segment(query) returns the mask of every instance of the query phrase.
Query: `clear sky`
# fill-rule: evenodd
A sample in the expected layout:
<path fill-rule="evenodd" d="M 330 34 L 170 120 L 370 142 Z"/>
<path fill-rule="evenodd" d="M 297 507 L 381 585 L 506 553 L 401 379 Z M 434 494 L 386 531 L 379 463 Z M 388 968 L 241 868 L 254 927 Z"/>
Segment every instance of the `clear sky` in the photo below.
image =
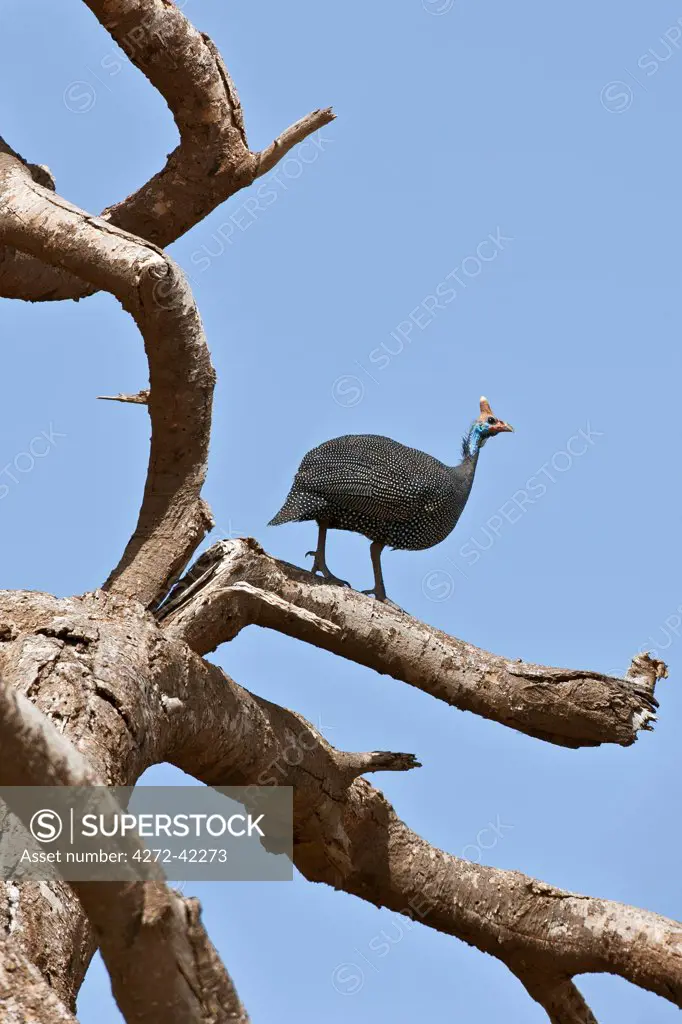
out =
<path fill-rule="evenodd" d="M 306 449 L 347 432 L 381 432 L 454 464 L 481 393 L 517 430 L 486 445 L 468 506 L 454 534 L 436 549 L 383 556 L 388 593 L 419 618 L 497 653 L 556 665 L 622 672 L 638 649 L 648 646 L 669 662 L 672 678 L 659 684 L 660 723 L 629 749 L 563 750 L 454 710 L 405 685 L 276 634 L 252 628 L 214 656 L 241 684 L 308 717 L 339 748 L 413 750 L 424 766 L 411 774 L 374 777 L 410 826 L 445 850 L 524 872 L 575 891 L 632 903 L 680 919 L 679 806 L 682 631 L 680 564 L 680 150 L 681 28 L 679 5 L 510 3 L 506 0 L 380 0 L 339 4 L 188 0 L 185 13 L 220 47 L 239 89 L 252 148 L 260 148 L 309 109 L 332 104 L 339 118 L 269 180 L 276 197 L 251 214 L 241 192 L 170 248 L 193 282 L 218 374 L 207 496 L 222 534 L 253 534 L 274 554 L 300 564 L 316 533 L 312 523 L 267 528 Z M 117 561 L 137 517 L 148 454 L 148 420 L 143 408 L 95 401 L 96 394 L 139 390 L 148 380 L 137 328 L 110 296 L 73 304 L 0 303 L 4 381 L 0 438 L 1 495 L 3 586 L 72 594 L 96 587 Z M 405 1023 L 423 1019 L 538 1024 L 546 1018 L 504 966 L 455 940 L 298 877 L 294 883 L 186 886 L 201 897 L 206 922 L 254 1021 Z M 2 133 L 27 158 L 50 165 L 62 194 L 93 213 L 128 194 L 161 167 L 177 136 L 164 102 L 121 54 L 82 3 L 6 0 L 1 18 Z M 675 1007 L 614 977 L 578 979 L 600 1022 L 659 1024 L 679 1019 Z M 372 584 L 367 542 L 355 535 L 331 534 L 329 566 L 360 588 Z M 119 1024 L 105 973 L 94 965 L 78 1005 L 83 1024 Z M 20 456 L 41 433 L 53 431 L 50 451 L 32 465 Z M 533 486 L 533 499 L 518 516 L 508 510 L 512 494 Z M 388 956 L 371 952 L 383 930 L 393 940 Z M 166 765 L 145 778 L 182 782 Z M 591 430 L 589 446 L 569 440 Z"/>

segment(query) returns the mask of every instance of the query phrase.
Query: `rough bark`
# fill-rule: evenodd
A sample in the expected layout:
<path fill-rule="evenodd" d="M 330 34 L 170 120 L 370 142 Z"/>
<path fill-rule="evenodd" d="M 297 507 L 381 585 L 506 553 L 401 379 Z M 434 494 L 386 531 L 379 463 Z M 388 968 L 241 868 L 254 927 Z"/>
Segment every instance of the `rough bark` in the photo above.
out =
<path fill-rule="evenodd" d="M 27 958 L 21 954 L 11 937 L 0 942 L 0 1010 L 4 1024 L 77 1024 L 76 1019 L 51 988 L 47 980 Z"/>
<path fill-rule="evenodd" d="M 140 605 L 100 591 L 80 599 L 57 600 L 47 595 L 0 593 L 0 635 L 7 637 L 0 651 L 0 674 L 29 695 L 37 708 L 54 720 L 103 779 L 131 785 L 148 764 L 166 759 L 205 783 L 216 785 L 293 785 L 295 864 L 307 878 L 334 886 L 459 938 L 498 958 L 519 976 L 531 994 L 559 1021 L 591 1019 L 574 1015 L 582 999 L 569 981 L 574 975 L 587 972 L 613 972 L 682 1006 L 682 926 L 655 914 L 609 901 L 573 894 L 515 872 L 485 867 L 437 850 L 400 820 L 380 792 L 359 775 L 372 770 L 407 770 L 417 765 L 410 754 L 338 752 L 299 715 L 249 693 L 179 640 L 167 635 Z M 84 923 L 74 917 L 68 940 L 76 947 Z M 14 919 L 23 922 L 24 894 L 19 896 Z"/>
<path fill-rule="evenodd" d="M 198 560 L 158 612 L 167 632 L 183 639 L 200 654 L 208 653 L 252 623 L 276 630 L 402 680 L 461 710 L 468 710 L 532 736 L 567 747 L 595 746 L 603 743 L 632 744 L 641 730 L 650 730 L 656 718 L 655 684 L 667 671 L 663 663 L 639 654 L 633 661 L 626 678 L 619 679 L 591 671 L 545 667 L 497 656 L 441 632 L 392 606 L 375 601 L 351 589 L 330 585 L 304 570 L 270 557 L 253 538 L 218 542 Z"/>
<path fill-rule="evenodd" d="M 248 1021 L 232 983 L 200 923 L 199 905 L 166 888 L 161 870 L 153 863 L 138 867 L 149 879 L 143 882 L 132 877 L 128 881 L 70 882 L 87 916 L 111 979 L 114 996 L 127 1024 L 166 1024 L 169 1019 L 185 1024 L 202 1024 L 207 1018 L 222 1023 Z M 82 786 L 103 784 L 77 749 L 23 692 L 0 681 L 0 786 Z M 84 643 L 93 635 L 91 623 L 85 625 L 84 638 L 75 641 L 74 628 L 62 619 L 46 629 L 71 638 L 71 642 Z M 132 836 L 119 842 L 127 851 L 130 865 L 134 863 L 133 854 L 144 849 L 138 838 Z M 100 810 L 118 809 L 112 796 Z M 10 809 L 22 816 L 22 808 L 11 805 Z"/>

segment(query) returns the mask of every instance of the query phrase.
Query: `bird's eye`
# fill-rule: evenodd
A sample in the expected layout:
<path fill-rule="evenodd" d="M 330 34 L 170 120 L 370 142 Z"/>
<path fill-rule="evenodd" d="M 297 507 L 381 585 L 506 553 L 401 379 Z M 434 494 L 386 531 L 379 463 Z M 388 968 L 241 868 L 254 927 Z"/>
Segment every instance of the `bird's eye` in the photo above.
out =
<path fill-rule="evenodd" d="M 495 417 L 490 416 L 489 418 L 488 416 L 487 423 L 490 425 L 494 425 L 497 421 Z"/>

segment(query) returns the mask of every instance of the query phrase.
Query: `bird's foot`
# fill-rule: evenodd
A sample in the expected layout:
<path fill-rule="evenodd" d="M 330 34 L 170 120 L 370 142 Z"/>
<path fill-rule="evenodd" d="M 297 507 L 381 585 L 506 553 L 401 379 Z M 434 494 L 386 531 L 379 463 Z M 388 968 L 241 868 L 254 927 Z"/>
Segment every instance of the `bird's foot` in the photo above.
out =
<path fill-rule="evenodd" d="M 385 588 L 379 588 L 375 587 L 370 589 L 361 591 L 362 594 L 374 596 L 376 600 L 381 602 L 389 607 L 401 611 L 405 611 L 401 607 L 386 596 Z"/>
<path fill-rule="evenodd" d="M 330 571 L 325 562 L 319 560 L 316 551 L 306 552 L 306 557 L 313 557 L 314 561 L 310 571 L 314 574 L 320 573 L 327 582 L 334 585 L 350 587 L 350 583 L 337 577 Z"/>
<path fill-rule="evenodd" d="M 351 588 L 351 584 L 349 582 L 337 577 L 329 571 L 326 573 L 323 572 L 323 576 L 326 582 L 343 587 Z"/>

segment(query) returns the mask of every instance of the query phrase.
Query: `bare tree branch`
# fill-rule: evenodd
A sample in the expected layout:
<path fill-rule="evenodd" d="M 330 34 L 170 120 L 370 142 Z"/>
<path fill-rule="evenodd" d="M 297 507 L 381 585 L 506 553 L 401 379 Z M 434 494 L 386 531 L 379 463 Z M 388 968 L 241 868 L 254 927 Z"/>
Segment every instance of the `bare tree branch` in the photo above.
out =
<path fill-rule="evenodd" d="M 127 199 L 104 210 L 101 219 L 165 248 L 199 222 L 224 201 L 275 166 L 291 148 L 334 119 L 331 109 L 317 110 L 296 122 L 260 153 L 249 151 L 239 97 L 217 48 L 208 37 L 193 27 L 176 5 L 163 0 L 85 0 L 90 10 L 168 103 L 180 135 L 180 145 L 169 155 L 165 168 Z M 70 272 L 72 268 L 46 264 L 16 248 L 0 250 L 0 296 L 36 301 L 84 298 L 102 287 L 94 280 Z"/>
<path fill-rule="evenodd" d="M 399 609 L 375 601 L 351 589 L 332 586 L 298 568 L 268 556 L 253 538 L 217 543 L 199 559 L 157 612 L 167 634 L 183 639 L 202 655 L 235 637 L 246 626 L 254 624 L 276 630 L 402 680 L 461 710 L 471 711 L 532 736 L 567 747 L 595 746 L 602 743 L 633 744 L 640 730 L 652 729 L 657 702 L 654 696 L 655 682 L 668 673 L 664 663 L 637 655 L 625 680 L 590 671 L 552 668 L 512 660 L 488 653 L 420 622 Z"/>
<path fill-rule="evenodd" d="M 160 870 L 152 862 L 147 869 L 152 881 L 71 882 L 95 930 L 117 1002 L 128 1024 L 167 1024 L 168 1019 L 204 1024 L 210 1011 L 215 1022 L 248 1021 L 231 981 L 200 924 L 198 902 L 186 900 L 166 887 Z M 0 786 L 84 786 L 101 784 L 69 739 L 61 735 L 27 697 L 0 682 L 0 744 L 3 754 L 0 764 Z M 130 837 L 131 852 L 143 850 L 141 842 Z M 13 808 L 21 816 L 22 807 Z"/>
<path fill-rule="evenodd" d="M 100 591 L 81 600 L 57 600 L 48 595 L 0 592 L 0 672 L 3 678 L 30 695 L 37 708 L 77 745 L 80 753 L 111 786 L 132 785 L 148 766 L 170 758 L 181 749 L 187 757 L 196 738 L 196 756 L 201 760 L 209 753 L 203 750 L 201 681 L 189 673 L 204 672 L 204 663 L 183 644 L 169 643 L 140 605 Z M 78 908 L 72 905 L 56 913 L 57 898 L 43 886 L 25 884 L 12 895 L 13 939 L 23 943 L 30 958 L 50 974 L 52 986 L 77 990 L 88 962 L 78 965 L 79 951 L 89 934 Z M 323 742 L 314 758 L 316 773 L 323 787 L 329 758 L 334 757 L 335 777 L 345 787 L 363 770 L 407 770 L 417 765 L 410 754 L 362 754 L 335 752 Z M 282 730 L 295 741 L 304 720 L 281 708 Z M 47 943 L 58 947 L 59 957 L 40 961 Z M 224 686 L 224 677 L 217 668 L 205 666 L 217 686 Z M 234 730 L 225 733 L 224 742 L 238 756 Z M 326 795 L 315 811 L 322 815 L 327 804 L 332 812 L 335 802 Z M 183 721 L 188 701 L 194 724 L 188 733 Z M 251 695 L 235 686 L 247 702 L 247 714 L 254 710 Z M 243 753 L 248 771 L 251 756 L 250 741 Z M 230 729 L 239 729 L 239 704 Z M 257 741 L 268 750 L 260 733 Z M 15 760 L 20 772 L 23 758 Z M 60 927 L 53 932 L 56 917 Z"/>
<path fill-rule="evenodd" d="M 547 1012 L 551 1024 L 599 1024 L 583 997 L 570 978 L 555 976 L 545 976 L 540 972 L 526 972 L 522 969 L 517 974 L 529 993 Z"/>
<path fill-rule="evenodd" d="M 209 785 L 293 785 L 295 864 L 308 879 L 329 884 L 466 941 L 503 961 L 543 1005 L 580 1005 L 572 989 L 559 982 L 585 972 L 611 972 L 682 1006 L 682 926 L 659 915 L 609 901 L 566 892 L 517 872 L 485 867 L 437 850 L 402 823 L 381 793 L 357 775 L 359 770 L 382 769 L 382 756 L 337 752 L 302 716 L 249 693 L 170 635 L 161 633 L 152 616 L 115 596 L 99 592 L 79 600 L 57 600 L 46 595 L 0 593 L 0 619 L 14 636 L 0 646 L 0 668 L 8 679 L 21 679 L 41 708 L 68 713 L 68 734 L 79 736 L 82 752 L 103 777 L 114 773 L 115 784 L 129 784 L 148 764 L 167 760 Z M 409 755 L 388 755 L 383 767 L 408 768 L 415 763 Z M 100 689 L 107 697 L 95 706 L 81 695 Z"/>
<path fill-rule="evenodd" d="M 310 135 L 332 121 L 335 117 L 330 107 L 314 111 L 293 124 L 288 128 L 267 147 L 259 153 L 252 154 L 256 162 L 255 177 L 260 177 L 274 168 L 292 148 L 304 140 Z"/>
<path fill-rule="evenodd" d="M 97 396 L 99 400 L 117 401 L 123 403 L 141 404 L 146 405 L 148 404 L 149 396 L 149 389 L 142 389 L 140 392 L 131 395 L 120 393 L 116 395 L 107 395 Z"/>
<path fill-rule="evenodd" d="M 524 984 L 536 986 L 533 995 L 561 1021 L 590 1021 L 586 1005 L 581 1016 L 567 1017 L 585 1002 L 568 980 L 574 973 L 613 972 L 682 1006 L 682 925 L 649 912 L 609 901 L 569 893 L 514 871 L 504 871 L 471 863 L 434 848 L 400 821 L 381 793 L 363 779 L 352 781 L 342 768 L 343 754 L 331 748 L 305 720 L 247 693 L 216 669 L 189 660 L 183 688 L 166 692 L 183 702 L 176 720 L 178 735 L 168 757 L 182 769 L 213 785 L 254 783 L 295 786 L 295 859 L 297 867 L 311 881 L 324 882 L 455 936 L 502 960 L 516 974 L 524 964 Z M 546 976 L 566 981 L 547 988 Z"/>
<path fill-rule="evenodd" d="M 0 240 L 33 253 L 43 260 L 65 268 L 115 295 L 135 320 L 143 336 L 149 364 L 151 390 L 148 401 L 152 432 L 149 467 L 138 523 L 121 560 L 107 582 L 107 588 L 149 604 L 159 597 L 179 574 L 213 522 L 200 493 L 206 471 L 210 433 L 212 395 L 215 378 L 199 314 L 186 281 L 174 263 L 157 248 L 82 211 L 33 181 L 26 167 L 10 154 L 0 154 Z"/>

